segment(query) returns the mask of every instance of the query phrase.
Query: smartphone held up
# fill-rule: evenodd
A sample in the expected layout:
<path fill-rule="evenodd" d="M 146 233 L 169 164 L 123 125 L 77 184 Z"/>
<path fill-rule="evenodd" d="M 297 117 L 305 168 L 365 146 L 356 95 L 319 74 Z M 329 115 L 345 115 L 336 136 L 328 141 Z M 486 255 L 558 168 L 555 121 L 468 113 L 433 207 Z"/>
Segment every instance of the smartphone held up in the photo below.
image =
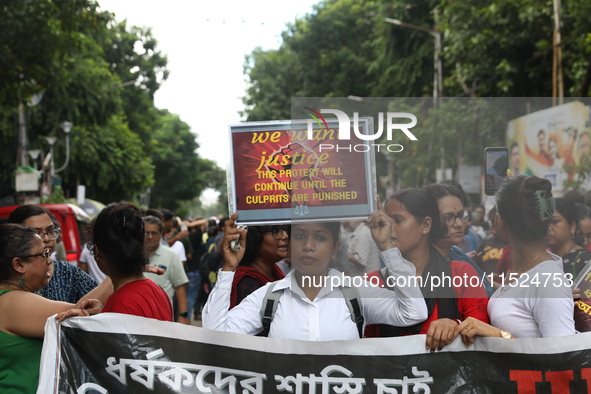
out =
<path fill-rule="evenodd" d="M 492 197 L 496 192 L 504 178 L 507 176 L 507 171 L 509 167 L 508 150 L 506 147 L 488 147 L 484 149 L 485 169 L 485 194 Z"/>

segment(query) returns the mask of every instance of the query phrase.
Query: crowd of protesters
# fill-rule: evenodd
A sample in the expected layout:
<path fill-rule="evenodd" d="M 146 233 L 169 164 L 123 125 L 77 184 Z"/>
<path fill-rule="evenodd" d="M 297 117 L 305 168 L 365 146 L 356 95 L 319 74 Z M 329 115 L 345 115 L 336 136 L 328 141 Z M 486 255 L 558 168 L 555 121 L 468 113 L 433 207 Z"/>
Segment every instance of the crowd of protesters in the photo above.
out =
<path fill-rule="evenodd" d="M 549 181 L 522 175 L 505 178 L 496 195 L 496 205 L 486 213 L 484 206 L 473 207 L 457 183 L 435 184 L 416 189 L 403 189 L 388 197 L 366 221 L 317 222 L 237 228 L 238 216 L 183 221 L 167 209 L 151 209 L 145 212 L 128 202 L 112 203 L 98 214 L 89 229 L 90 241 L 80 259 L 80 269 L 53 257 L 60 237 L 59 225 L 51 213 L 38 205 L 19 206 L 11 215 L 8 224 L 0 225 L 0 362 L 0 391 L 30 393 L 36 390 L 43 332 L 46 319 L 56 314 L 58 319 L 102 313 L 122 313 L 187 324 L 201 324 L 209 329 L 272 337 L 318 341 L 426 334 L 426 348 L 434 353 L 460 337 L 468 347 L 476 336 L 510 338 L 557 337 L 591 330 L 590 320 L 577 305 L 590 299 L 573 288 L 576 278 L 591 269 L 591 211 L 580 194 L 573 193 L 554 199 Z M 345 279 L 361 276 L 362 286 Z M 541 281 L 543 275 L 552 275 L 551 285 Z M 433 279 L 450 278 L 448 284 L 439 281 L 435 287 Z"/>

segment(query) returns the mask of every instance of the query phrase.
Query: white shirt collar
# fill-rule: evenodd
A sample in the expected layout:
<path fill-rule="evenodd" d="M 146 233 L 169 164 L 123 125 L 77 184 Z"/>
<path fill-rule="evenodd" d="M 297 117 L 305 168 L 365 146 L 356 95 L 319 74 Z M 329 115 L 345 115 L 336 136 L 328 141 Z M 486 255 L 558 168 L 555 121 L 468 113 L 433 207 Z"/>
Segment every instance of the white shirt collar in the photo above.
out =
<path fill-rule="evenodd" d="M 285 289 L 289 289 L 293 293 L 304 299 L 308 299 L 305 295 L 303 291 L 299 286 L 296 280 L 294 270 L 292 270 L 281 280 L 275 285 L 274 292 L 278 291 L 282 291 Z M 328 278 L 324 284 L 318 295 L 315 299 L 319 299 L 330 294 L 331 292 L 331 287 L 326 285 L 332 283 Z M 335 277 L 342 278 L 344 274 L 334 269 L 329 269 L 327 276 L 327 278 L 331 277 Z M 348 285 L 341 283 L 344 281 L 340 280 L 338 282 L 334 282 L 340 284 L 340 286 L 333 288 L 332 292 L 339 287 L 349 287 Z"/>

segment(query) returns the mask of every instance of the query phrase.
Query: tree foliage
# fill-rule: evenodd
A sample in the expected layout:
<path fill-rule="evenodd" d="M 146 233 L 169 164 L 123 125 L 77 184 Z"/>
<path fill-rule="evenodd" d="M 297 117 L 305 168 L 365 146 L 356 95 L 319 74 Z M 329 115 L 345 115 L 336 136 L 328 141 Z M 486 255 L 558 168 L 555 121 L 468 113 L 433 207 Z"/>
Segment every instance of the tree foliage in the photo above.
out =
<path fill-rule="evenodd" d="M 480 96 L 515 97 L 548 97 L 552 95 L 553 34 L 554 24 L 553 2 L 544 0 L 478 1 L 461 0 L 445 3 L 439 25 L 445 36 L 445 48 L 444 57 L 449 71 L 446 86 L 453 93 Z M 561 26 L 565 95 L 589 94 L 588 87 L 585 93 L 581 92 L 584 70 L 589 67 L 591 31 L 588 21 L 591 16 L 591 2 L 575 0 L 563 3 L 561 10 Z"/>
<path fill-rule="evenodd" d="M 212 162 L 199 158 L 196 152 L 197 145 L 189 127 L 175 115 L 157 109 L 154 105 L 154 94 L 168 75 L 166 56 L 160 52 L 150 29 L 128 26 L 125 21 L 116 22 L 112 13 L 101 11 L 94 0 L 7 0 L 0 5 L 0 140 L 0 160 L 3 170 L 0 174 L 0 193 L 7 194 L 14 191 L 15 149 L 18 125 L 17 105 L 28 102 L 33 94 L 41 94 L 43 98 L 38 105 L 25 109 L 29 149 L 43 149 L 47 154 L 48 148 L 43 136 L 51 135 L 59 137 L 54 149 L 56 168 L 66 161 L 65 139 L 59 126 L 66 119 L 74 124 L 70 137 L 71 153 L 68 168 L 59 173 L 66 196 L 74 195 L 78 184 L 87 185 L 87 196 L 106 202 L 133 198 L 151 186 L 163 205 L 174 208 L 180 200 L 189 200 L 200 194 L 204 187 L 219 184 L 204 178 L 208 172 L 220 171 Z"/>
<path fill-rule="evenodd" d="M 86 38 L 86 34 L 93 34 L 104 29 L 105 24 L 109 18 L 108 14 L 97 12 L 97 2 L 90 0 L 5 0 L 0 7 L 1 12 L 0 25 L 0 102 L 13 106 L 44 90 L 49 85 L 59 80 L 55 77 L 61 73 L 63 59 Z"/>
<path fill-rule="evenodd" d="M 108 202 L 133 199 L 138 190 L 154 184 L 154 166 L 146 155 L 140 137 L 130 130 L 122 115 L 114 116 L 105 126 L 92 125 L 87 128 L 82 127 L 76 127 L 76 132 L 71 134 L 73 138 L 72 145 L 71 163 L 65 171 L 64 179 L 68 180 L 75 179 L 77 183 L 87 185 L 88 194 L 100 201 Z"/>
<path fill-rule="evenodd" d="M 121 94 L 123 109 L 127 116 L 127 120 L 131 129 L 140 136 L 145 145 L 149 145 L 152 125 L 158 119 L 153 103 L 154 94 L 168 77 L 167 58 L 157 49 L 157 42 L 149 28 L 141 28 L 134 26 L 127 26 L 126 21 L 116 23 L 112 21 L 110 30 L 111 34 L 106 37 L 102 44 L 106 60 L 112 73 L 118 76 L 123 87 Z"/>
<path fill-rule="evenodd" d="M 151 192 L 151 206 L 164 207 L 175 210 L 181 200 L 191 200 L 194 196 L 199 196 L 204 189 L 208 187 L 219 189 L 225 181 L 223 172 L 213 161 L 197 157 L 195 153 L 198 147 L 196 140 L 196 135 L 191 132 L 189 125 L 182 121 L 179 117 L 164 110 L 159 110 L 158 119 L 152 141 L 153 147 L 152 161 L 155 167 L 155 184 Z"/>
<path fill-rule="evenodd" d="M 380 97 L 428 96 L 432 90 L 433 50 L 434 40 L 427 33 L 402 28 L 385 22 L 385 17 L 405 19 L 413 17 L 413 22 L 433 29 L 433 21 L 428 12 L 436 1 L 428 1 L 412 7 L 404 1 L 325 0 L 316 5 L 312 13 L 295 20 L 282 34 L 283 42 L 278 50 L 263 51 L 259 47 L 246 57 L 244 68 L 250 83 L 243 101 L 246 107 L 243 116 L 250 121 L 257 120 L 286 119 L 290 117 L 290 97 L 345 97 L 349 96 Z"/>
<path fill-rule="evenodd" d="M 312 13 L 297 19 L 282 34 L 283 41 L 279 49 L 267 51 L 256 48 L 246 59 L 244 69 L 250 83 L 243 98 L 246 108 L 243 114 L 246 120 L 291 119 L 290 97 L 429 97 L 433 92 L 434 38 L 426 32 L 386 23 L 385 18 L 398 19 L 426 29 L 437 29 L 443 36 L 442 56 L 445 97 L 543 97 L 552 95 L 553 19 L 553 2 L 548 0 L 454 0 L 413 2 L 394 0 L 324 0 L 315 6 Z M 440 167 L 441 151 L 447 168 L 457 168 L 458 164 L 482 165 L 482 151 L 485 146 L 503 144 L 507 120 L 525 114 L 511 107 L 511 101 L 500 107 L 498 102 L 488 109 L 490 102 L 460 102 L 451 100 L 442 104 L 439 109 L 428 109 L 428 119 L 420 125 L 425 137 L 417 143 L 413 141 L 410 154 L 396 156 L 395 163 L 403 186 L 417 186 L 435 179 L 435 169 Z M 591 3 L 587 0 L 570 0 L 562 3 L 562 51 L 565 94 L 587 96 L 591 92 Z M 382 155 L 377 155 L 379 176 L 384 174 L 386 163 Z M 426 108 L 413 108 L 425 114 Z M 496 116 L 492 108 L 501 110 Z"/>

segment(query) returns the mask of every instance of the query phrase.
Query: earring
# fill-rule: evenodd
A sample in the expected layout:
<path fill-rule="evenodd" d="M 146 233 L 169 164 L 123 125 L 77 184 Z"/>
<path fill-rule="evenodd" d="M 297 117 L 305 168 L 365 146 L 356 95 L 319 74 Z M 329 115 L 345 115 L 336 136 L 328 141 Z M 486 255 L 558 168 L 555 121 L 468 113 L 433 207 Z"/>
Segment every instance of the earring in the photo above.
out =
<path fill-rule="evenodd" d="M 18 282 L 21 287 L 24 287 L 25 283 L 24 275 L 23 277 L 22 275 L 21 280 L 20 278 Z"/>

